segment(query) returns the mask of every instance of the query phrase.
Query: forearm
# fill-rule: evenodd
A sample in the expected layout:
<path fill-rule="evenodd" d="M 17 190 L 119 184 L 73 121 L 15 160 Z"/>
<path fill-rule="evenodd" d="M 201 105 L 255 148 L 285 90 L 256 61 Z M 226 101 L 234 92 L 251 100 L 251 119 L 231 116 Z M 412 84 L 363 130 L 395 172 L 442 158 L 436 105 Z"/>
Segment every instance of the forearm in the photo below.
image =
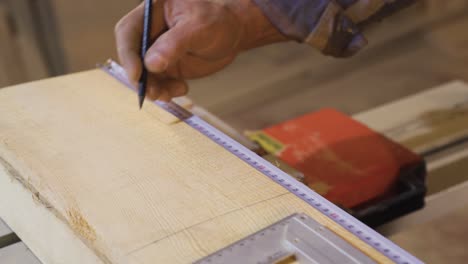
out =
<path fill-rule="evenodd" d="M 354 54 L 365 46 L 367 42 L 360 30 L 370 22 L 381 19 L 415 2 L 417 0 L 334 0 L 253 0 L 257 5 L 280 32 L 289 39 L 307 43 L 316 48 L 325 54 L 337 57 L 346 57 Z"/>
<path fill-rule="evenodd" d="M 245 40 L 241 45 L 241 50 L 246 50 L 268 45 L 273 43 L 282 42 L 290 40 L 287 36 L 281 33 L 278 28 L 274 26 L 271 22 L 256 5 L 252 4 L 254 7 L 248 9 L 251 14 L 245 17 L 253 18 L 246 22 L 245 36 L 246 34 Z"/>
<path fill-rule="evenodd" d="M 240 19 L 243 26 L 243 36 L 239 44 L 239 50 L 247 50 L 266 45 L 291 40 L 290 38 L 280 32 L 278 28 L 274 26 L 270 19 L 265 14 L 263 10 L 252 0 L 209 0 L 212 1 L 224 2 L 237 16 Z"/>

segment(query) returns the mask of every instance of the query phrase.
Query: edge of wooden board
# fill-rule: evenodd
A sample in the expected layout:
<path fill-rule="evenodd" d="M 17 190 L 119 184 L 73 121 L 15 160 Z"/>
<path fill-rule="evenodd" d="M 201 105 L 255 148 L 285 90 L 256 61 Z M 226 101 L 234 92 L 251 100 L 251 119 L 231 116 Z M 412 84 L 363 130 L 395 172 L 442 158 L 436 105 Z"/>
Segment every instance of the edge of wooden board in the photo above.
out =
<path fill-rule="evenodd" d="M 39 259 L 45 264 L 104 264 L 73 232 L 68 226 L 59 219 L 42 204 L 35 200 L 31 192 L 27 189 L 19 182 L 12 177 L 3 163 L 0 162 L 0 216 L 16 233 Z M 20 223 L 25 221 L 29 221 L 34 224 L 25 225 Z M 24 212 L 28 212 L 27 216 Z"/>
<path fill-rule="evenodd" d="M 0 237 L 4 237 L 3 236 L 11 234 L 13 232 L 2 220 L 1 218 L 0 220 Z"/>
<path fill-rule="evenodd" d="M 105 264 L 110 262 L 100 259 L 97 254 L 84 243 L 65 222 L 58 217 L 47 207 L 47 203 L 38 200 L 34 193 L 11 173 L 11 169 L 8 163 L 0 157 L 0 216 L 18 235 L 22 240 L 43 264 Z M 325 216 L 319 216 L 310 212 L 316 210 L 311 207 L 307 214 L 355 247 L 373 259 L 378 263 L 393 263 L 392 261 L 352 234 L 337 224 L 331 224 L 332 220 Z M 138 259 L 126 260 L 133 263 Z M 35 224 L 23 224 L 28 221 Z M 111 262 L 117 264 L 121 262 Z"/>
<path fill-rule="evenodd" d="M 371 128 L 382 133 L 398 142 L 399 138 L 390 134 L 389 131 L 395 130 L 395 127 L 399 127 L 420 117 L 424 112 L 439 109 L 450 108 L 465 101 L 468 94 L 468 85 L 463 81 L 459 80 L 456 80 L 434 87 L 428 90 L 404 97 L 398 100 L 390 102 L 360 113 L 353 115 L 354 119 L 365 124 Z M 418 107 L 413 106 L 418 103 Z"/>
<path fill-rule="evenodd" d="M 19 166 L 22 160 L 12 159 L 7 150 L 0 154 L 0 215 L 19 235 L 44 264 L 55 263 L 88 263 L 93 264 L 112 263 L 106 257 L 87 245 L 85 237 L 80 240 L 80 234 L 73 230 L 64 218 L 56 214 L 53 208 L 36 192 L 34 187 L 31 183 L 33 172 L 26 166 Z M 319 222 L 346 240 L 367 255 L 381 263 L 392 263 L 389 259 L 366 243 L 300 199 L 294 196 L 294 200 L 300 208 L 313 217 Z M 127 259 L 116 261 L 112 251 L 113 263 L 140 263 L 137 259 L 131 260 Z M 14 160 L 15 165 L 9 165 Z"/>

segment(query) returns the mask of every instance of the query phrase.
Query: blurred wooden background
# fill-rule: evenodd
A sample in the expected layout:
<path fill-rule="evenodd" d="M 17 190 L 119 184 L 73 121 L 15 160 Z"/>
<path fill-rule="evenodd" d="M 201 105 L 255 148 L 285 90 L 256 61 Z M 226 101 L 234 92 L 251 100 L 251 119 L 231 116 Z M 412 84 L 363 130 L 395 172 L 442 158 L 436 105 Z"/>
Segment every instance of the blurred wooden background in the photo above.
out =
<path fill-rule="evenodd" d="M 126 13 L 138 4 L 139 0 L 102 0 L 98 1 L 88 0 L 73 1 L 69 0 L 0 0 L 0 87 L 66 73 L 79 71 L 95 67 L 96 63 L 105 61 L 107 58 L 116 58 L 114 45 L 113 28 L 116 22 Z"/>

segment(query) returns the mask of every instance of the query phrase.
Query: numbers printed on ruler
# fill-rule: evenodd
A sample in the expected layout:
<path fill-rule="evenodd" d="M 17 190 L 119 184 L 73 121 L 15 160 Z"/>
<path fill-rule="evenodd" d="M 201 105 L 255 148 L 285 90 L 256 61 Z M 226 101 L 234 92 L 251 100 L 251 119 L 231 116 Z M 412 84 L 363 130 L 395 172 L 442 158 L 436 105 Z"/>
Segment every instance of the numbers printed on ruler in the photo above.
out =
<path fill-rule="evenodd" d="M 167 103 L 160 102 L 155 103 L 180 119 L 196 130 L 200 132 L 244 161 L 309 204 L 337 223 L 386 256 L 396 263 L 403 264 L 424 263 L 419 260 L 370 228 L 359 221 L 303 184 L 251 151 L 242 145 L 221 132 L 200 118 L 192 114 L 183 108 L 172 102 Z M 130 86 L 122 67 L 113 61 L 109 61 L 101 68 L 124 84 L 129 88 L 135 90 Z"/>

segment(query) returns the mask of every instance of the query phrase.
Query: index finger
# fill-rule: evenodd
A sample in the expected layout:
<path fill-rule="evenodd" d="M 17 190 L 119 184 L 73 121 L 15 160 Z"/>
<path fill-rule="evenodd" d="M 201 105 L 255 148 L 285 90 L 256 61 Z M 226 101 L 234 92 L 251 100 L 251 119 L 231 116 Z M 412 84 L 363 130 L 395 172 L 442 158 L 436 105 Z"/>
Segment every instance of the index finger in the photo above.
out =
<path fill-rule="evenodd" d="M 142 72 L 142 64 L 139 53 L 142 33 L 143 13 L 142 5 L 140 5 L 122 18 L 116 25 L 115 30 L 115 34 L 117 51 L 120 62 L 126 71 L 129 79 L 132 81 L 137 81 Z"/>
<path fill-rule="evenodd" d="M 121 63 L 124 68 L 125 69 L 130 80 L 136 82 L 140 77 L 142 70 L 142 58 L 140 57 L 141 43 L 143 28 L 144 4 L 142 3 L 124 17 L 116 24 L 115 31 L 116 44 L 118 56 Z M 154 39 L 159 36 L 166 27 L 163 6 L 164 1 L 155 1 L 155 7 L 153 11 L 153 18 L 151 34 L 151 38 Z"/>

